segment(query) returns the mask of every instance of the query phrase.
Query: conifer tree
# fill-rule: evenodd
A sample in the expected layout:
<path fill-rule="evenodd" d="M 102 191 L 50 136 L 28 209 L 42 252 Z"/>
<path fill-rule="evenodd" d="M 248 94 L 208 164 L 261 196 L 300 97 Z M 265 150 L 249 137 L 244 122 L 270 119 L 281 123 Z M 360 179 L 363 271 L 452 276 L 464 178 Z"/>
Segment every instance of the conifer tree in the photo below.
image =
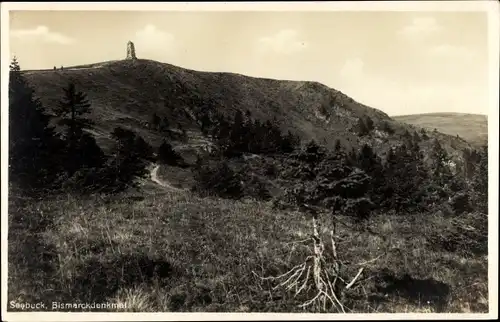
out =
<path fill-rule="evenodd" d="M 59 102 L 58 106 L 54 107 L 54 112 L 59 119 L 60 117 L 59 124 L 68 127 L 67 134 L 69 141 L 76 140 L 83 130 L 89 128 L 93 124 L 92 121 L 84 116 L 91 113 L 91 105 L 87 98 L 86 94 L 80 91 L 77 91 L 75 85 L 72 81 L 67 88 L 63 88 L 64 96 Z"/>
<path fill-rule="evenodd" d="M 281 152 L 285 153 L 289 153 L 293 152 L 300 142 L 300 139 L 289 131 L 288 131 L 286 135 L 282 138 L 280 149 Z"/>
<path fill-rule="evenodd" d="M 160 120 L 158 128 L 161 132 L 165 132 L 169 130 L 170 127 L 170 123 L 167 117 L 165 116 Z"/>
<path fill-rule="evenodd" d="M 236 155 L 244 152 L 247 145 L 245 141 L 246 136 L 245 129 L 245 122 L 243 114 L 239 109 L 235 114 L 231 127 L 231 130 L 229 140 L 230 146 L 226 152 L 231 155 Z"/>
<path fill-rule="evenodd" d="M 431 173 L 433 177 L 433 179 L 438 185 L 443 186 L 449 184 L 452 177 L 452 173 L 449 166 L 450 160 L 448 154 L 437 139 L 434 139 L 433 145 L 431 153 L 432 163 Z"/>
<path fill-rule="evenodd" d="M 476 204 L 481 212 L 487 214 L 488 212 L 488 149 L 487 145 L 484 145 L 479 153 L 479 163 L 475 174 L 473 178 L 472 186 L 476 195 L 475 198 Z"/>
<path fill-rule="evenodd" d="M 390 135 L 393 134 L 394 134 L 395 131 L 394 130 L 387 121 L 383 121 L 381 125 L 381 130 L 385 132 Z"/>
<path fill-rule="evenodd" d="M 420 132 L 421 132 L 421 138 L 424 140 L 428 140 L 429 138 L 429 136 L 428 136 L 426 131 L 423 127 Z"/>
<path fill-rule="evenodd" d="M 367 143 L 361 149 L 358 155 L 357 166 L 364 171 L 371 177 L 370 182 L 369 193 L 372 199 L 376 204 L 380 204 L 383 200 L 383 189 L 386 183 L 386 179 L 384 175 L 384 169 L 380 158 Z"/>
<path fill-rule="evenodd" d="M 417 145 L 421 140 L 421 139 L 417 131 L 415 131 L 413 135 L 413 140 Z"/>
<path fill-rule="evenodd" d="M 374 124 L 373 120 L 369 117 L 367 116 L 365 120 L 365 123 L 367 132 L 371 132 L 374 128 Z"/>
<path fill-rule="evenodd" d="M 164 140 L 163 140 L 162 144 L 159 146 L 158 151 L 158 158 L 159 162 L 160 162 L 167 165 L 176 166 L 184 166 L 184 161 L 180 155 L 176 152 L 174 150 L 170 144 Z"/>
<path fill-rule="evenodd" d="M 154 113 L 151 118 L 150 125 L 154 130 L 158 131 L 160 127 L 160 124 L 161 120 L 159 116 L 155 113 Z"/>
<path fill-rule="evenodd" d="M 83 131 L 92 127 L 93 122 L 86 116 L 91 113 L 91 105 L 87 98 L 86 94 L 77 90 L 75 85 L 72 81 L 67 88 L 63 88 L 64 96 L 59 102 L 58 106 L 54 107 L 54 112 L 59 119 L 58 123 L 64 127 L 63 137 L 67 146 L 65 161 L 65 166 L 70 176 L 79 169 L 84 167 L 93 168 L 100 168 L 104 163 L 104 154 L 97 145 L 94 139 L 88 134 Z"/>
<path fill-rule="evenodd" d="M 386 184 L 383 192 L 384 196 L 384 206 L 399 212 L 405 211 L 418 210 L 423 207 L 424 189 L 424 185 L 426 178 L 426 171 L 424 166 L 421 152 L 418 145 L 409 145 L 404 144 L 394 149 L 389 150 L 386 159 L 384 170 L 386 180 Z"/>
<path fill-rule="evenodd" d="M 357 127 L 357 131 L 359 136 L 364 136 L 368 134 L 369 132 L 369 130 L 365 122 L 362 118 L 359 118 L 358 120 Z"/>
<path fill-rule="evenodd" d="M 9 82 L 9 165 L 10 180 L 18 182 L 24 188 L 35 188 L 46 187 L 54 182 L 60 170 L 59 156 L 62 142 L 56 136 L 53 128 L 49 123 L 50 119 L 40 101 L 21 73 L 21 69 L 15 56 L 10 65 Z"/>
<path fill-rule="evenodd" d="M 150 146 L 139 136 L 133 131 L 119 127 L 114 129 L 111 135 L 115 140 L 115 144 L 113 152 L 113 158 L 111 162 L 110 168 L 113 169 L 114 181 L 117 186 L 118 187 L 122 188 L 128 185 L 134 185 L 136 179 L 147 175 L 147 169 L 146 169 L 152 150 Z"/>
<path fill-rule="evenodd" d="M 337 154 L 340 153 L 342 149 L 342 147 L 341 143 L 339 139 L 337 139 L 335 143 L 334 151 L 336 155 Z"/>

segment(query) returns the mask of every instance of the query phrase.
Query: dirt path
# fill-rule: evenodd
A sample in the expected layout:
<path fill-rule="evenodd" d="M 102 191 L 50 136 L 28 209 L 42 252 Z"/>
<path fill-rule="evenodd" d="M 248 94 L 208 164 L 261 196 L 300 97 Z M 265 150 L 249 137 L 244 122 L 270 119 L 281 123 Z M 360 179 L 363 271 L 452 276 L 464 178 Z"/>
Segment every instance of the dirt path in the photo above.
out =
<path fill-rule="evenodd" d="M 167 182 L 160 180 L 157 173 L 159 169 L 160 166 L 158 165 L 154 165 L 154 166 L 150 171 L 150 176 L 152 181 L 157 184 L 163 187 L 174 190 L 179 191 L 184 191 L 188 189 L 183 189 L 175 187 L 171 185 Z"/>

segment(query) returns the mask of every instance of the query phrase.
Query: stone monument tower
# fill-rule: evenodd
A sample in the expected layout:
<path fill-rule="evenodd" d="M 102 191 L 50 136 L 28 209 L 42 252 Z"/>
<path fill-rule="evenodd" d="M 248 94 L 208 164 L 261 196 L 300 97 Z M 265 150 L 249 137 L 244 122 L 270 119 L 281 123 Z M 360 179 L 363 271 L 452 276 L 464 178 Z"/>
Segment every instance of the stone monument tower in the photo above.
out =
<path fill-rule="evenodd" d="M 134 60 L 137 59 L 135 51 L 135 47 L 133 42 L 129 41 L 128 40 L 127 47 L 127 54 L 126 59 L 130 60 Z"/>

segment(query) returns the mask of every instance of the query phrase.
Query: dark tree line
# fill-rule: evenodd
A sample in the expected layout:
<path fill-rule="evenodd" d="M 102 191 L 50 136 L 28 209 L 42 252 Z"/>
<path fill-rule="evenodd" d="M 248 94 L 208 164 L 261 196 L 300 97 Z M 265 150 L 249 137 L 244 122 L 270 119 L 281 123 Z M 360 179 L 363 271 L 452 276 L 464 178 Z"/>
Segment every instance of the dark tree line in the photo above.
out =
<path fill-rule="evenodd" d="M 478 155 L 467 167 L 477 169 L 468 179 L 459 167 L 454 167 L 450 157 L 438 141 L 434 141 L 429 163 L 425 162 L 423 154 L 418 144 L 420 136 L 410 135 L 405 143 L 390 149 L 384 158 L 380 157 L 369 145 L 365 144 L 359 151 L 353 150 L 346 153 L 338 141 L 334 149 L 330 151 L 313 141 L 288 156 L 281 174 L 282 178 L 295 179 L 297 183 L 287 190 L 288 200 L 295 204 L 310 204 L 325 207 L 346 214 L 351 213 L 359 219 L 366 218 L 372 209 L 382 212 L 394 211 L 399 214 L 422 212 L 438 209 L 448 204 L 456 214 L 475 209 L 487 214 L 487 191 L 488 177 L 486 147 L 479 151 L 465 151 L 469 155 Z"/>
<path fill-rule="evenodd" d="M 15 57 L 10 65 L 9 90 L 9 175 L 11 179 L 17 181 L 22 185 L 34 188 L 40 188 L 46 186 L 55 181 L 57 175 L 61 167 L 57 156 L 59 150 L 63 148 L 64 143 L 56 134 L 55 130 L 50 124 L 50 118 L 45 112 L 41 103 L 20 73 L 21 69 Z"/>
<path fill-rule="evenodd" d="M 160 161 L 170 164 L 181 164 L 182 160 L 165 141 L 156 152 L 141 136 L 133 131 L 120 127 L 115 128 L 111 135 L 115 143 L 108 156 L 103 152 L 94 138 L 86 131 L 94 125 L 89 117 L 91 105 L 85 93 L 78 90 L 72 81 L 62 91 L 62 97 L 57 106 L 52 108 L 58 127 L 50 126 L 51 117 L 47 113 L 22 74 L 18 63 L 15 58 L 10 65 L 9 92 L 9 176 L 11 181 L 27 191 L 37 192 L 41 191 L 76 190 L 80 192 L 93 191 L 119 191 L 136 183 L 137 179 L 146 176 L 148 164 L 156 160 L 155 154 L 160 155 Z"/>
<path fill-rule="evenodd" d="M 252 118 L 251 114 L 248 110 L 245 114 L 239 110 L 235 112 L 234 117 L 230 117 L 217 113 L 206 108 L 201 111 L 200 117 L 201 129 L 204 134 L 213 138 L 222 154 L 227 157 L 239 156 L 243 153 L 264 154 L 287 153 L 291 152 L 300 144 L 300 139 L 289 131 L 284 135 L 276 119 L 268 120 L 264 122 Z"/>

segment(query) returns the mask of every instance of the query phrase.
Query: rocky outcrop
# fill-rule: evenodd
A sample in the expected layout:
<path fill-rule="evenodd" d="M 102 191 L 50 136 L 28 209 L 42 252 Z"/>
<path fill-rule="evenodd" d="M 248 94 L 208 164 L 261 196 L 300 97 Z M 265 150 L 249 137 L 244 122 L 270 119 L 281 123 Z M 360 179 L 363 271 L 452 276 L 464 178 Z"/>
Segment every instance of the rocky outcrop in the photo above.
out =
<path fill-rule="evenodd" d="M 127 54 L 126 59 L 130 60 L 134 60 L 137 59 L 135 51 L 135 47 L 133 43 L 134 42 L 129 41 L 127 44 Z"/>

